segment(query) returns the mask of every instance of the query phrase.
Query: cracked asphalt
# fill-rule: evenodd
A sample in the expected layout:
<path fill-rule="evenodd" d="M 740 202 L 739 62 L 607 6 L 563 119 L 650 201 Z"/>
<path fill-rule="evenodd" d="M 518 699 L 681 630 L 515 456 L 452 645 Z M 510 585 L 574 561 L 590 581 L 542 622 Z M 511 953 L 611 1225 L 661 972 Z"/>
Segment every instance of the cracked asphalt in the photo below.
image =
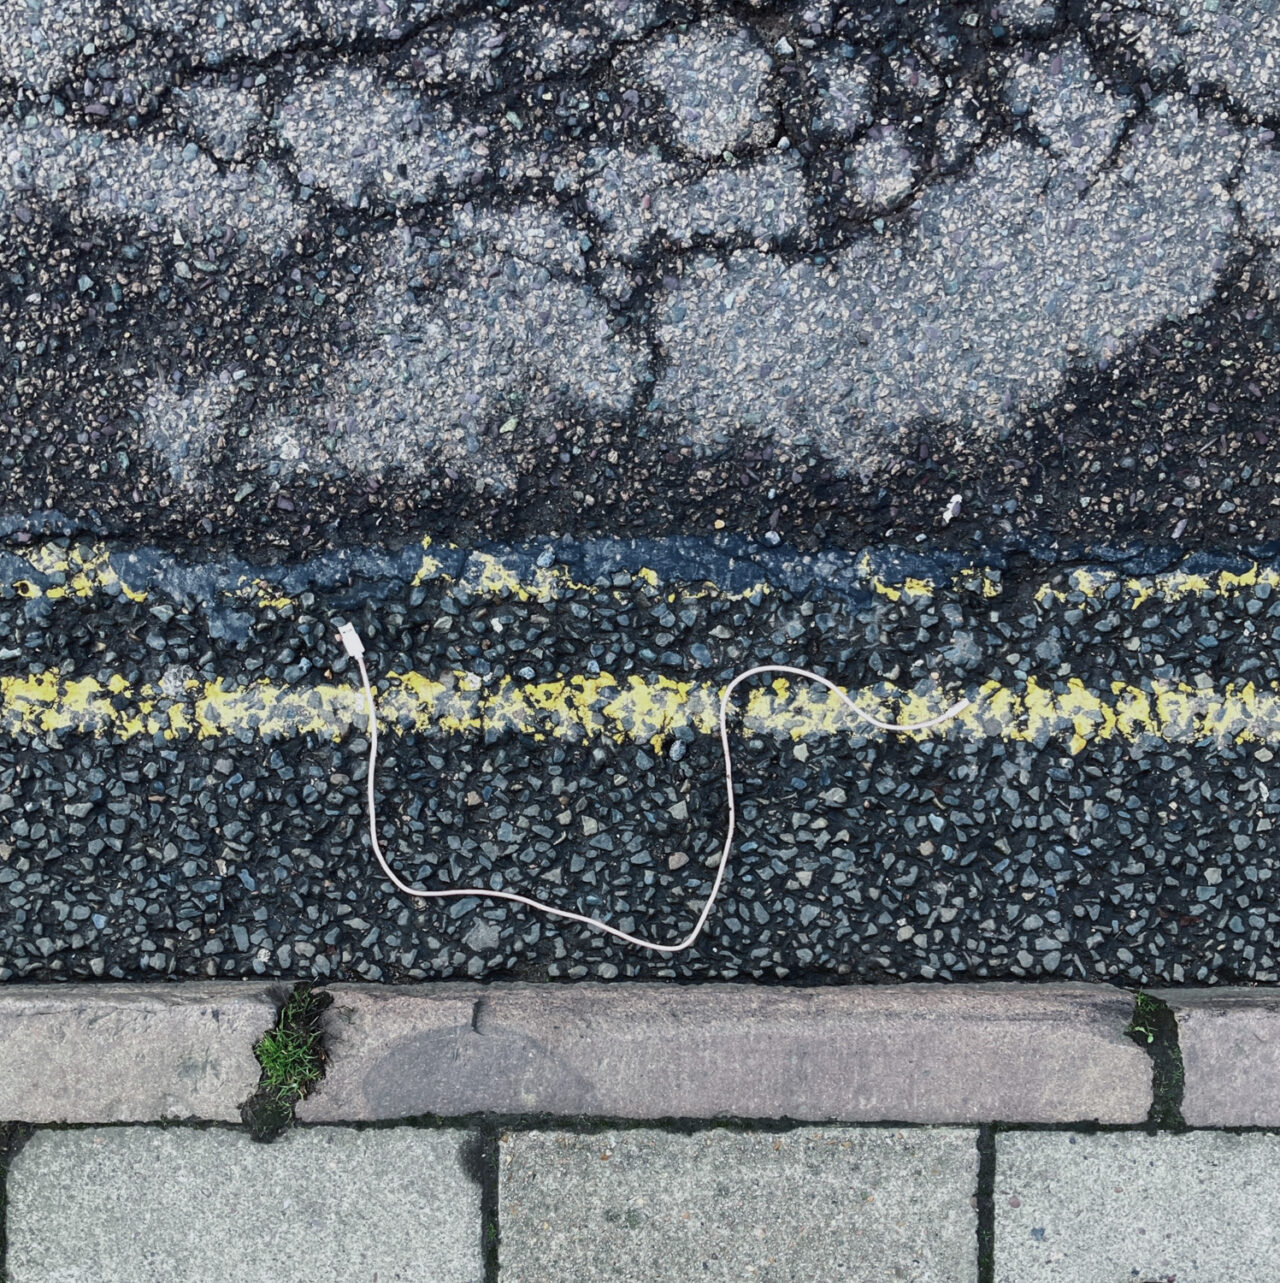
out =
<path fill-rule="evenodd" d="M 1171 983 L 1274 982 L 1270 769 L 1276 738 L 1277 286 L 1280 282 L 1280 7 L 1255 1 L 908 4 L 283 0 L 39 0 L 0 9 L 0 981 L 263 974 L 356 978 L 626 975 L 824 980 L 1029 976 Z M 753 693 L 736 732 L 745 826 L 728 893 L 704 944 L 668 964 L 493 905 L 405 906 L 369 873 L 362 818 L 359 709 L 332 628 L 343 617 L 367 635 L 390 735 L 381 784 L 387 837 L 410 875 L 538 890 L 661 934 L 688 921 L 724 820 L 717 741 L 706 724 L 719 684 L 753 662 L 816 665 L 873 706 L 923 714 L 963 691 L 976 707 L 944 735 L 869 739 L 797 690 Z"/>

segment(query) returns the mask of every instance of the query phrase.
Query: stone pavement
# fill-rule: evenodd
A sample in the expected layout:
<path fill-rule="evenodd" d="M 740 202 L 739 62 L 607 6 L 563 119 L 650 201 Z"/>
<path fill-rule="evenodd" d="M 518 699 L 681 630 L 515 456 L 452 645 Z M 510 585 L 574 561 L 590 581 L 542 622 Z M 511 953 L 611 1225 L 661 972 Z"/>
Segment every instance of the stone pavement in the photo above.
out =
<path fill-rule="evenodd" d="M 268 1146 L 226 1127 L 144 1126 L 37 1129 L 13 1160 L 7 1178 L 8 1283 L 309 1283 L 319 1277 L 428 1283 L 589 1283 L 598 1280 L 904 1280 L 926 1283 L 1192 1283 L 1273 1276 L 1280 1263 L 1280 1230 L 1272 1212 L 1280 1195 L 1280 1138 L 1272 1134 L 1001 1131 L 984 1128 L 904 1127 L 504 1128 L 469 1126 L 298 1127 Z"/>
<path fill-rule="evenodd" d="M 264 1033 L 282 995 L 269 985 L 0 988 L 0 1107 L 15 1122 L 1 1128 L 4 1272 L 7 1283 L 309 1283 L 318 1278 L 445 1283 L 558 1283 L 562 1280 L 911 1280 L 923 1283 L 1162 1283 L 1272 1277 L 1280 1266 L 1280 1133 L 1280 1095 L 1274 1089 L 1279 1001 L 1264 991 L 1173 991 L 1135 1011 L 1132 996 L 1103 985 L 908 987 L 814 990 L 717 986 L 335 986 L 322 1019 L 327 1075 L 298 1109 L 296 1125 L 268 1144 L 226 1120 L 253 1056 L 255 1012 Z M 1151 1031 L 1151 1059 L 1125 1032 L 1131 1022 Z M 1184 1127 L 1178 1114 L 1215 1119 L 1219 1129 Z M 1088 1094 L 1068 1089 L 1087 1075 Z"/>

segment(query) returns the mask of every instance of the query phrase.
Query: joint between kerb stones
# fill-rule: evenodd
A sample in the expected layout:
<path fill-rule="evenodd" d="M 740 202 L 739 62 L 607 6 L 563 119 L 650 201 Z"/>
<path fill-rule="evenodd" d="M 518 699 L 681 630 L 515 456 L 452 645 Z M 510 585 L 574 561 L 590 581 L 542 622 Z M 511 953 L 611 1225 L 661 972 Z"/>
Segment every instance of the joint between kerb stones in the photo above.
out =
<path fill-rule="evenodd" d="M 1147 1120 L 1149 1126 L 1157 1130 L 1180 1131 L 1188 1129 L 1182 1111 L 1185 1076 L 1176 1015 L 1168 1003 L 1140 989 L 1135 996 L 1134 1012 L 1125 1033 L 1146 1052 L 1152 1063 L 1152 1101 Z"/>

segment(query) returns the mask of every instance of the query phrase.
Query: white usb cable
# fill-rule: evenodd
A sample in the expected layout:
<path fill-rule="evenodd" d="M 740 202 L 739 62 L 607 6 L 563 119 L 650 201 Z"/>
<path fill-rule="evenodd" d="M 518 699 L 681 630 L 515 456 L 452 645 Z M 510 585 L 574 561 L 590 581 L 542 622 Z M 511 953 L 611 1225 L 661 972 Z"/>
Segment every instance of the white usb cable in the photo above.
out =
<path fill-rule="evenodd" d="M 882 721 L 860 710 L 843 690 L 827 679 L 811 671 L 784 665 L 756 666 L 735 676 L 723 690 L 720 702 L 719 727 L 724 759 L 728 814 L 728 828 L 712 888 L 691 932 L 677 944 L 662 944 L 629 934 L 596 918 L 565 910 L 516 893 L 477 887 L 437 890 L 416 889 L 406 884 L 390 869 L 378 841 L 375 801 L 375 775 L 377 756 L 377 717 L 372 689 L 364 661 L 364 645 L 351 623 L 342 624 L 338 634 L 346 652 L 358 665 L 365 700 L 370 744 L 367 777 L 367 805 L 370 842 L 381 869 L 396 888 L 407 895 L 428 899 L 481 897 L 506 900 L 558 917 L 579 923 L 636 946 L 664 954 L 675 954 L 692 946 L 704 928 L 721 887 L 736 830 L 736 811 L 727 723 L 729 703 L 734 690 L 747 679 L 764 674 L 786 674 L 817 682 L 835 694 L 857 717 L 879 729 L 896 732 L 921 731 L 939 726 L 971 705 L 970 699 L 959 700 L 938 717 L 908 725 Z"/>

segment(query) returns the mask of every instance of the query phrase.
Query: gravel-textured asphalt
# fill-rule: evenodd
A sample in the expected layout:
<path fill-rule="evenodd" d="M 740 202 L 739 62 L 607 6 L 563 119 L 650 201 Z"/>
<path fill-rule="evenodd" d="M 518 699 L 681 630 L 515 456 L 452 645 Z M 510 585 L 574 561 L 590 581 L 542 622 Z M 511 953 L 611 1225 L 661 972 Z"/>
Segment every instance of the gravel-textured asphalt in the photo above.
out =
<path fill-rule="evenodd" d="M 817 548 L 927 537 L 938 546 L 1051 534 L 1232 548 L 1268 538 L 1277 496 L 1277 271 L 1280 15 L 1254 0 L 1216 0 L 1186 13 L 1168 3 L 942 5 L 588 0 L 572 3 L 441 0 L 293 0 L 231 9 L 172 0 L 70 0 L 0 6 L 0 453 L 8 527 L 50 510 L 72 531 L 237 551 L 261 561 L 419 532 L 460 539 L 732 531 Z"/>
<path fill-rule="evenodd" d="M 42 548 L 4 561 L 0 601 L 7 683 L 0 683 L 0 980 L 265 975 L 340 978 L 663 976 L 814 981 L 980 977 L 1081 978 L 1178 984 L 1275 980 L 1275 743 L 1280 740 L 1280 561 L 1217 560 L 1152 549 L 1108 564 L 1029 550 L 983 563 L 893 550 L 807 559 L 787 549 L 678 541 L 644 545 L 547 543 L 474 555 L 412 544 L 396 555 L 344 554 L 260 576 L 239 562 L 187 563 L 153 551 Z M 678 702 L 655 738 L 641 708 L 613 705 L 637 679 L 719 688 L 752 663 L 799 663 L 876 697 L 906 691 L 976 699 L 975 720 L 917 742 L 824 723 L 822 710 L 784 699 L 733 723 L 742 828 L 725 895 L 696 948 L 667 962 L 500 903 L 407 904 L 373 871 L 363 825 L 364 738 L 357 703 L 317 699 L 325 684 L 356 690 L 332 629 L 343 618 L 360 627 L 385 702 L 412 672 L 447 683 L 414 730 L 403 715 L 385 738 L 379 785 L 384 844 L 403 876 L 430 884 L 522 889 L 662 939 L 684 933 L 705 894 L 726 818 L 717 737 Z M 608 690 L 576 721 L 554 708 L 527 730 L 468 724 L 465 690 L 607 677 Z M 1122 705 L 1121 685 L 1152 706 L 1111 720 L 1088 710 L 1090 693 Z M 208 684 L 248 696 L 188 707 L 186 723 L 165 711 Z M 1056 693 L 1058 712 L 1037 718 L 1031 687 Z M 289 713 L 270 690 L 299 697 Z M 55 673 L 52 688 L 18 684 Z"/>
<path fill-rule="evenodd" d="M 1277 715 L 1275 513 L 1279 501 L 1280 10 L 1260 0 L 957 4 L 659 0 L 287 0 L 226 6 L 170 0 L 65 0 L 0 7 L 0 980 L 183 975 L 848 977 L 1079 976 L 1167 982 L 1273 981 L 1269 781 Z M 717 684 L 753 662 L 814 664 L 860 692 L 968 693 L 984 712 L 924 743 L 864 736 L 786 700 L 739 725 L 744 831 L 728 894 L 698 950 L 668 965 L 494 905 L 415 908 L 387 895 L 362 844 L 361 740 L 331 626 L 348 616 L 364 630 L 398 717 L 381 779 L 387 842 L 409 875 L 525 886 L 661 935 L 690 921 L 724 822 L 717 745 L 704 716 Z"/>

